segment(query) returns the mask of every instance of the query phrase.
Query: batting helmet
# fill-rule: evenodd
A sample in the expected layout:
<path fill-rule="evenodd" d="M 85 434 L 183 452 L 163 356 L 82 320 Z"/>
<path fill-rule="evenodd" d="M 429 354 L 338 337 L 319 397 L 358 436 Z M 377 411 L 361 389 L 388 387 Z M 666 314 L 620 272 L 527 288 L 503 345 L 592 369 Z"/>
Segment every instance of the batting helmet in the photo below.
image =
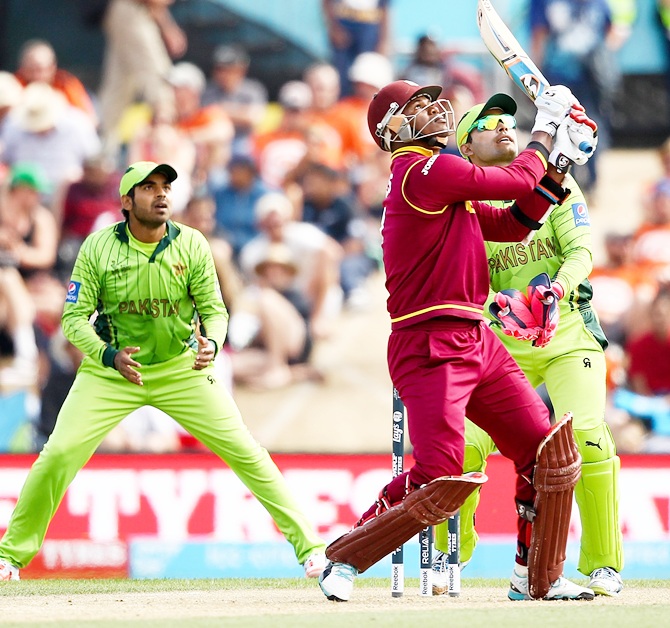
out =
<path fill-rule="evenodd" d="M 389 151 L 392 140 L 409 141 L 416 138 L 413 130 L 407 122 L 407 118 L 400 113 L 407 103 L 416 97 L 424 94 L 430 97 L 431 101 L 436 102 L 443 88 L 435 85 L 425 86 L 420 86 L 416 83 L 406 80 L 399 80 L 391 83 L 382 88 L 373 98 L 368 108 L 368 126 L 374 140 L 382 150 Z M 389 124 L 393 125 L 397 130 L 391 130 Z"/>

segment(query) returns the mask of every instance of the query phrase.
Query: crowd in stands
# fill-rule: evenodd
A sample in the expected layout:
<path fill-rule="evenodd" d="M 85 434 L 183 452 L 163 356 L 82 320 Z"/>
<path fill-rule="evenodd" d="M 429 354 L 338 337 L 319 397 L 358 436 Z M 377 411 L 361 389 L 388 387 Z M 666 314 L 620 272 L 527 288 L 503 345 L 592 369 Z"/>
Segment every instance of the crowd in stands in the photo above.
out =
<path fill-rule="evenodd" d="M 141 160 L 170 163 L 180 175 L 173 185 L 174 219 L 202 230 L 211 244 L 224 298 L 231 315 L 227 344 L 217 360 L 217 367 L 230 384 L 270 390 L 306 380 L 320 383 L 325 376 L 311 361 L 314 345 L 337 334 L 337 320 L 344 308 L 356 311 L 366 307 L 368 278 L 380 271 L 379 224 L 390 156 L 376 149 L 366 126 L 367 102 L 377 90 L 396 77 L 443 84 L 459 120 L 460 114 L 487 95 L 471 72 L 460 72 L 451 54 L 427 34 L 419 39 L 415 54 L 404 68 L 394 67 L 385 49 L 388 3 L 379 1 L 379 12 L 362 17 L 376 19 L 375 37 L 351 26 L 353 9 L 345 2 L 323 1 L 334 57 L 307 66 L 300 80 L 287 80 L 272 102 L 264 85 L 249 75 L 250 55 L 240 44 L 222 45 L 214 51 L 210 77 L 196 64 L 181 60 L 189 43 L 169 12 L 170 0 L 109 0 L 102 24 L 106 46 L 100 91 L 91 94 L 74 75 L 59 67 L 56 53 L 48 41 L 25 41 L 14 69 L 0 72 L 0 391 L 3 414 L 18 403 L 32 421 L 22 428 L 0 420 L 0 451 L 37 450 L 45 443 L 82 356 L 61 334 L 60 316 L 72 265 L 84 237 L 103 226 L 122 220 L 117 183 L 129 163 Z M 607 239 L 608 260 L 593 270 L 594 302 L 610 340 L 611 421 L 622 452 L 670 448 L 670 310 L 670 141 L 659 150 L 667 175 L 649 190 L 644 221 L 636 234 L 610 234 Z M 144 408 L 102 445 L 109 451 L 173 451 L 191 442 L 168 418 Z M 338 3 L 350 7 L 338 19 Z M 621 389 L 634 396 L 616 396 Z"/>

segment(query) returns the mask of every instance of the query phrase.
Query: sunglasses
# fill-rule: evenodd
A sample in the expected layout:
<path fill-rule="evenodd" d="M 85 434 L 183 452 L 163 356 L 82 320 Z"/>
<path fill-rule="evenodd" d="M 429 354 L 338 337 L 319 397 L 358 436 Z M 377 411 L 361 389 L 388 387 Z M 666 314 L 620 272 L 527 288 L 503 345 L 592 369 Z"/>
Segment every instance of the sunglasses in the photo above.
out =
<path fill-rule="evenodd" d="M 516 121 L 515 117 L 509 114 L 491 114 L 477 120 L 471 125 L 467 131 L 469 135 L 475 128 L 479 131 L 490 130 L 495 130 L 499 123 L 503 123 L 507 128 L 516 128 Z"/>

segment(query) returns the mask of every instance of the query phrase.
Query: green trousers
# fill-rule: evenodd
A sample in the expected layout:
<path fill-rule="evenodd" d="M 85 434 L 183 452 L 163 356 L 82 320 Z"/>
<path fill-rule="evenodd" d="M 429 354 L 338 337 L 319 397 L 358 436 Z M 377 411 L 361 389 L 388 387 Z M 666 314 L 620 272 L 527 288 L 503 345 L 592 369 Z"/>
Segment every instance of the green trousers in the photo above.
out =
<path fill-rule="evenodd" d="M 278 528 L 293 546 L 298 562 L 303 563 L 312 552 L 325 550 L 325 543 L 318 537 L 306 516 L 300 510 L 279 470 L 268 453 L 253 437 L 244 423 L 234 401 L 225 387 L 215 379 L 213 366 L 197 371 L 192 369 L 196 352 L 189 351 L 169 361 L 141 367 L 144 385 L 140 387 L 129 382 L 116 371 L 99 365 L 86 357 L 59 414 L 54 431 L 28 474 L 5 534 L 0 543 L 0 557 L 20 568 L 26 567 L 40 549 L 50 524 L 68 487 L 77 473 L 87 462 L 108 433 L 132 411 L 144 405 L 152 405 L 168 414 L 224 461 L 268 511 Z"/>

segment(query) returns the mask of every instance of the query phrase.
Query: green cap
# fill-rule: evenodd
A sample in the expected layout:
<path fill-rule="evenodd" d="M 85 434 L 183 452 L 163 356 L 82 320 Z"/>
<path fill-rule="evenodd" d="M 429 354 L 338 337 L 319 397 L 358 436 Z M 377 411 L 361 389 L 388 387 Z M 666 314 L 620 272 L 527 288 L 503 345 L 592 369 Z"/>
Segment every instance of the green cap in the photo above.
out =
<path fill-rule="evenodd" d="M 485 103 L 476 105 L 470 108 L 462 117 L 457 126 L 456 134 L 457 146 L 460 152 L 462 145 L 466 143 L 469 135 L 469 130 L 476 121 L 483 117 L 486 111 L 496 108 L 500 109 L 507 114 L 514 115 L 517 110 L 517 105 L 513 98 L 506 94 L 502 93 L 498 93 L 489 98 Z"/>
<path fill-rule="evenodd" d="M 45 193 L 49 191 L 50 187 L 40 166 L 32 163 L 17 163 L 11 169 L 9 177 L 9 185 L 10 189 L 22 186 L 30 188 L 40 193 Z"/>
<path fill-rule="evenodd" d="M 119 187 L 119 191 L 121 196 L 127 195 L 132 188 L 146 180 L 151 174 L 158 173 L 164 174 L 170 183 L 178 177 L 177 172 L 169 164 L 158 164 L 154 162 L 146 161 L 132 163 L 127 169 L 121 179 Z"/>

